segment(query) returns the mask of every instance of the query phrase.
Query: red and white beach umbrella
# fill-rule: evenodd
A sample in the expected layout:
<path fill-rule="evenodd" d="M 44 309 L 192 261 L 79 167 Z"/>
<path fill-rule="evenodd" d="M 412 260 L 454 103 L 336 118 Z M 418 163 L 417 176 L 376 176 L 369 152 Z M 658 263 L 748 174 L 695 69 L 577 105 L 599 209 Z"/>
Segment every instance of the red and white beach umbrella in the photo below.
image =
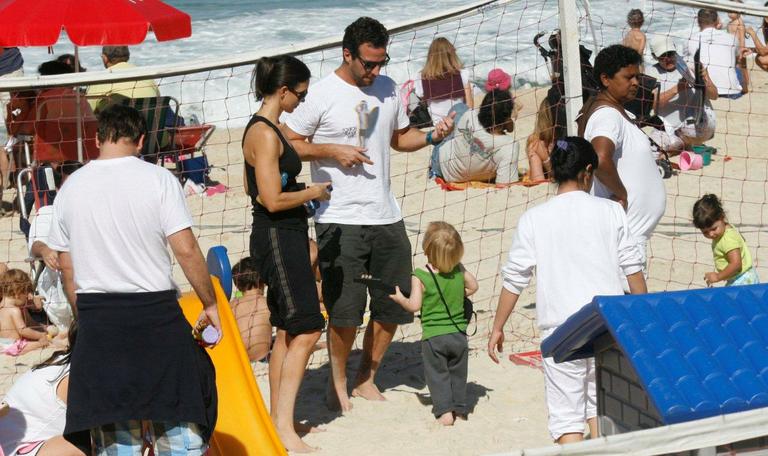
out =
<path fill-rule="evenodd" d="M 75 47 L 75 66 L 79 65 L 78 46 L 133 45 L 143 42 L 149 30 L 153 31 L 157 41 L 168 41 L 191 36 L 191 19 L 189 15 L 158 0 L 0 0 L 0 47 L 29 46 L 51 46 L 57 43 L 63 29 Z M 78 159 L 82 162 L 82 129 L 78 121 Z M 80 117 L 78 101 L 78 117 Z"/>
<path fill-rule="evenodd" d="M 51 46 L 57 42 L 64 29 L 71 42 L 77 46 L 100 45 L 134 45 L 143 42 L 149 29 L 153 31 L 158 41 L 167 41 L 191 36 L 191 19 L 189 15 L 158 0 L 0 0 L 0 46 Z"/>

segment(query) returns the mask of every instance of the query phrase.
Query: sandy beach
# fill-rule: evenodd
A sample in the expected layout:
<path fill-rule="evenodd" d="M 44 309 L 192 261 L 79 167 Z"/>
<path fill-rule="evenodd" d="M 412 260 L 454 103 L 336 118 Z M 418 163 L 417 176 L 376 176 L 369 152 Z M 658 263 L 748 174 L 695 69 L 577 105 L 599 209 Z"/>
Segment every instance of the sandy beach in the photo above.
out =
<path fill-rule="evenodd" d="M 550 184 L 445 192 L 426 177 L 429 153 L 426 148 L 414 153 L 392 153 L 392 187 L 400 203 L 413 250 L 414 267 L 426 263 L 420 246 L 424 229 L 431 220 L 444 220 L 456 225 L 465 243 L 464 265 L 477 276 L 481 287 L 474 300 L 479 314 L 478 333 L 470 340 L 469 391 L 474 410 L 467 422 L 460 422 L 452 429 L 439 429 L 433 421 L 421 366 L 418 323 L 400 328 L 376 379 L 388 401 L 377 403 L 353 398 L 354 409 L 343 416 L 328 411 L 324 403 L 328 366 L 324 351 L 315 351 L 298 399 L 297 418 L 324 426 L 325 432 L 306 436 L 308 444 L 322 448 L 317 455 L 360 454 L 393 455 L 474 455 L 550 445 L 541 371 L 507 361 L 497 366 L 484 354 L 487 336 L 501 285 L 497 274 L 504 261 L 520 214 L 547 199 L 555 189 Z M 716 100 L 717 134 L 708 144 L 719 149 L 711 164 L 699 171 L 683 172 L 666 180 L 667 210 L 649 245 L 649 289 L 656 291 L 703 287 L 703 274 L 713 268 L 710 244 L 689 222 L 692 203 L 707 191 L 722 196 L 730 222 L 737 226 L 751 248 L 761 276 L 768 279 L 768 271 L 761 261 L 768 256 L 768 236 L 761 228 L 768 223 L 768 136 L 764 127 L 768 124 L 768 77 L 757 68 L 752 73 L 753 92 L 736 101 Z M 231 188 L 228 192 L 208 197 L 191 196 L 186 199 L 195 219 L 194 228 L 204 252 L 213 245 L 226 245 L 232 264 L 247 254 L 251 212 L 243 187 L 241 141 L 242 129 L 217 129 L 206 150 L 214 168 L 210 176 Z M 536 350 L 539 342 L 535 324 L 535 283 L 525 292 L 507 328 L 505 354 Z M 0 257 L 12 267 L 28 270 L 26 243 L 18 227 L 18 213 L 0 219 Z M 522 143 L 519 168 L 528 168 L 523 142 L 532 130 L 537 107 L 544 96 L 545 89 L 518 90 L 515 101 L 522 104 L 514 134 Z M 9 388 L 15 378 L 47 354 L 38 352 L 16 358 L 0 357 L 0 396 Z M 262 394 L 268 400 L 267 365 L 262 362 L 253 365 Z M 361 332 L 350 362 L 350 375 L 354 375 L 359 353 Z M 189 288 L 177 266 L 174 274 L 182 289 Z M 16 192 L 6 190 L 3 197 L 6 208 Z"/>

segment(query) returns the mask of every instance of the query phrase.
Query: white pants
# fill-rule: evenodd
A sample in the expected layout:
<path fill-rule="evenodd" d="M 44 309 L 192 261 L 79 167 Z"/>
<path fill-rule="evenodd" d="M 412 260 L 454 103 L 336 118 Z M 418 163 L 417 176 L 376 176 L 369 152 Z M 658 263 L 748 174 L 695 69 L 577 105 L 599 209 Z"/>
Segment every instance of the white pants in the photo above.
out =
<path fill-rule="evenodd" d="M 549 416 L 548 427 L 552 440 L 556 441 L 565 434 L 572 433 L 584 434 L 587 419 L 597 417 L 596 404 L 596 386 L 594 358 L 583 359 L 561 363 L 555 363 L 553 358 L 543 358 L 546 400 Z"/>

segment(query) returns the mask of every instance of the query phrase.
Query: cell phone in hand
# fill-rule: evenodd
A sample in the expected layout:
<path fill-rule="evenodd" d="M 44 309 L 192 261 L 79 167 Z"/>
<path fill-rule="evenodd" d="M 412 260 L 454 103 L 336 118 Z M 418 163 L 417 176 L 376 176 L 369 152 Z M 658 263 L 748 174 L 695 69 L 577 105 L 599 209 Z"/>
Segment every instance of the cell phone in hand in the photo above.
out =
<path fill-rule="evenodd" d="M 380 290 L 384 292 L 389 295 L 394 294 L 396 291 L 395 286 L 389 283 L 382 281 L 382 279 L 374 277 L 369 274 L 363 274 L 358 278 L 353 279 L 354 282 L 364 284 L 371 289 L 375 289 Z M 401 288 L 401 292 L 407 297 L 409 296 Z"/>

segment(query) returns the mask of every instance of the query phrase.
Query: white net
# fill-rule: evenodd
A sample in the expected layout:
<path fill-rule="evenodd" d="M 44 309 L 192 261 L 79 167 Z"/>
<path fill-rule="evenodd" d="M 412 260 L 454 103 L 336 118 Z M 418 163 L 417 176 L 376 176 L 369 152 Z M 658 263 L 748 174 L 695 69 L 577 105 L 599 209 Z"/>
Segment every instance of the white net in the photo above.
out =
<path fill-rule="evenodd" d="M 703 287 L 703 274 L 713 268 L 709 242 L 691 225 L 692 202 L 707 192 L 717 193 L 723 200 L 730 222 L 739 228 L 752 252 L 759 275 L 768 276 L 760 261 L 767 252 L 768 240 L 760 228 L 765 225 L 768 166 L 766 136 L 762 127 L 768 119 L 768 104 L 764 102 L 767 80 L 762 70 L 754 65 L 754 56 L 748 59 L 752 80 L 749 93 L 737 100 L 720 99 L 713 102 L 717 118 L 716 134 L 708 144 L 718 149 L 710 165 L 696 171 L 681 172 L 664 181 L 667 189 L 667 210 L 648 246 L 650 290 L 654 291 Z M 178 99 L 180 115 L 188 120 L 194 117 L 217 128 L 199 153 L 204 152 L 210 165 L 209 179 L 223 184 L 227 191 L 193 188 L 187 202 L 194 216 L 194 230 L 204 251 L 217 244 L 226 246 L 232 265 L 249 254 L 250 204 L 243 185 L 243 158 L 240 144 L 245 124 L 258 107 L 249 86 L 254 61 L 260 56 L 289 51 L 308 63 L 315 81 L 339 67 L 341 51 L 337 38 L 309 45 L 254 53 L 205 66 L 193 65 L 137 69 L 123 77 L 155 79 L 161 93 Z M 418 76 L 433 38 L 444 37 L 453 43 L 475 87 L 477 101 L 481 99 L 486 76 L 492 68 L 502 68 L 512 76 L 517 118 L 513 135 L 520 144 L 519 169 L 522 177 L 529 168 L 525 141 L 533 131 L 538 109 L 550 86 L 550 71 L 532 42 L 535 35 L 544 32 L 543 43 L 558 26 L 557 2 L 520 0 L 476 6 L 447 17 L 395 26 L 388 52 L 393 59 L 384 72 L 401 84 Z M 468 185 L 463 190 L 447 191 L 427 177 L 431 151 L 426 148 L 414 153 L 391 153 L 391 186 L 402 209 L 413 253 L 413 267 L 423 266 L 422 237 L 429 221 L 444 220 L 457 227 L 465 244 L 464 266 L 478 278 L 481 287 L 474 299 L 479 321 L 477 335 L 470 340 L 474 348 L 484 347 L 501 286 L 499 271 L 504 263 L 519 215 L 553 195 L 554 187 L 550 184 L 495 186 L 485 182 Z M 609 2 L 593 2 L 589 19 L 580 4 L 578 20 L 582 43 L 592 51 L 620 41 L 628 29 L 623 17 L 630 8 L 640 8 L 646 14 L 643 29 L 650 41 L 656 36 L 669 36 L 680 46 L 697 31 L 694 7 L 654 1 L 630 2 L 616 6 Z M 512 353 L 539 349 L 535 318 L 534 283 L 525 292 L 507 328 Z M 19 229 L 19 213 L 0 218 L 0 256 L 12 268 L 28 269 L 26 239 Z M 88 73 L 80 75 L 47 79 L 28 79 L 18 83 L 0 81 L 0 89 L 78 85 L 111 79 L 106 73 Z M 18 375 L 44 356 L 38 351 L 18 358 L 0 356 L 0 393 L 4 392 Z M 386 364 L 394 374 L 417 361 L 418 352 L 402 347 L 401 357 Z M 417 323 L 398 328 L 396 343 L 417 341 L 421 331 Z M 315 368 L 327 362 L 324 350 L 314 353 L 310 365 Z M 746 25 L 759 29 L 762 18 L 745 17 Z M 190 288 L 177 267 L 174 273 L 183 290 Z M 15 193 L 6 189 L 3 200 L 7 209 Z M 266 374 L 266 364 L 258 363 L 255 372 Z M 308 165 L 300 181 L 309 182 Z M 648 53 L 646 66 L 654 62 Z M 728 15 L 719 13 L 724 23 Z"/>

